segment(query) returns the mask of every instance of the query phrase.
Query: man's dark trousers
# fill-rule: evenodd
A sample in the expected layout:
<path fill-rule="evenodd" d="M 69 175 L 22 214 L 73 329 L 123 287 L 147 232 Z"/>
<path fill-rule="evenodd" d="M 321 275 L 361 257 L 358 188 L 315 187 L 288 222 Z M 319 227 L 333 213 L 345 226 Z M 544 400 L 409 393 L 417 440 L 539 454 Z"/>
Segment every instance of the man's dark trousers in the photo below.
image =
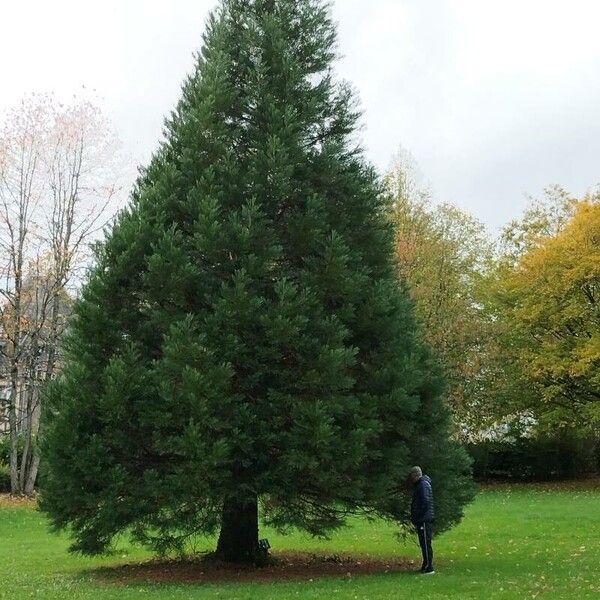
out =
<path fill-rule="evenodd" d="M 433 525 L 431 522 L 425 522 L 416 526 L 420 545 L 423 557 L 423 563 L 422 570 L 433 570 L 433 552 L 432 547 Z"/>

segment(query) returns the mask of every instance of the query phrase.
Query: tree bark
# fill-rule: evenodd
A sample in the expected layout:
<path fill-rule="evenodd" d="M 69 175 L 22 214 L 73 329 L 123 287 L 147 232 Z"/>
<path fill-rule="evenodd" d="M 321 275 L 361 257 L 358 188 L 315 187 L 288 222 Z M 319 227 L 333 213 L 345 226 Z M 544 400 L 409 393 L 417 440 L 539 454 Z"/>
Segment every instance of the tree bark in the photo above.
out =
<path fill-rule="evenodd" d="M 226 562 L 255 564 L 259 560 L 258 543 L 258 502 L 256 496 L 246 499 L 229 498 L 224 501 L 220 534 L 217 547 L 217 556 Z"/>
<path fill-rule="evenodd" d="M 36 450 L 32 458 L 28 474 L 25 483 L 23 491 L 25 495 L 30 496 L 34 495 L 35 489 L 35 485 L 39 468 L 40 458 L 39 450 Z"/>
<path fill-rule="evenodd" d="M 24 387 L 21 393 L 22 403 L 22 407 L 21 429 L 20 433 L 24 442 L 21 457 L 21 464 L 19 474 L 19 491 L 22 492 L 25 484 L 25 480 L 30 460 L 31 430 L 31 417 L 32 409 L 31 402 L 32 400 L 30 387 Z"/>
<path fill-rule="evenodd" d="M 33 389 L 33 402 L 29 435 L 29 456 L 26 473 L 22 487 L 22 492 L 26 495 L 30 496 L 34 494 L 40 460 L 39 437 L 41 410 L 41 404 L 40 391 L 37 387 Z"/>
<path fill-rule="evenodd" d="M 11 359 L 10 383 L 11 385 L 10 394 L 9 417 L 10 441 L 10 463 L 11 485 L 11 494 L 16 495 L 21 493 L 19 473 L 19 454 L 18 449 L 19 431 L 18 406 L 19 384 L 19 372 L 17 360 L 14 356 L 14 347 Z"/>

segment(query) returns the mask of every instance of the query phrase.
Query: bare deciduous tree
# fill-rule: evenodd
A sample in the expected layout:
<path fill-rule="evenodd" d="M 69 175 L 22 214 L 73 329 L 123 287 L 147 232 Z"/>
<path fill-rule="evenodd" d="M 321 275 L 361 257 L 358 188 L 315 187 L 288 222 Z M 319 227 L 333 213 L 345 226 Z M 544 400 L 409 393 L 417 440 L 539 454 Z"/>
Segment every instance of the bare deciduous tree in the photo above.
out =
<path fill-rule="evenodd" d="M 8 114 L 0 136 L 0 248 L 2 264 L 2 283 L 0 291 L 4 301 L 0 311 L 3 371 L 11 448 L 11 492 L 31 494 L 34 489 L 39 463 L 38 441 L 42 408 L 41 388 L 56 372 L 60 364 L 60 341 L 64 330 L 71 297 L 77 291 L 80 270 L 87 263 L 89 244 L 114 212 L 118 200 L 118 170 L 116 140 L 100 111 L 89 101 L 76 101 L 71 105 L 59 104 L 50 96 L 33 96 Z"/>

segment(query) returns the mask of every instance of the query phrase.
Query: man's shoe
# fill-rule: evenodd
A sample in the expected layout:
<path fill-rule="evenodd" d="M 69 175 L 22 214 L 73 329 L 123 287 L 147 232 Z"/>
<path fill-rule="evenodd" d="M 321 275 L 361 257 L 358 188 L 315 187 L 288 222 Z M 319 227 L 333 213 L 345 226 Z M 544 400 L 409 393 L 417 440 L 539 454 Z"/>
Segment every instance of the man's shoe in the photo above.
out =
<path fill-rule="evenodd" d="M 421 571 L 423 575 L 431 575 L 435 573 L 435 571 L 433 568 L 429 568 Z"/>

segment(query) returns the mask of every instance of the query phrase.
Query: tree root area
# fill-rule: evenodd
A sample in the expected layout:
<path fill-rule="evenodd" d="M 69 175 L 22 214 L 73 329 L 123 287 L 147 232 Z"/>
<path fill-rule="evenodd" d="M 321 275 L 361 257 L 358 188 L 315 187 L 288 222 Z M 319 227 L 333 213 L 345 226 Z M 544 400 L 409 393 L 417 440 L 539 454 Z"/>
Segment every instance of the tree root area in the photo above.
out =
<path fill-rule="evenodd" d="M 351 578 L 358 575 L 386 574 L 410 571 L 415 569 L 414 561 L 406 558 L 398 557 L 383 558 L 366 555 L 322 555 L 306 552 L 288 552 L 273 553 L 266 565 L 257 567 L 249 565 L 236 565 L 220 561 L 211 556 L 182 560 L 158 560 L 112 567 L 105 567 L 93 570 L 93 575 L 102 582 L 115 584 L 148 583 L 172 584 L 186 583 L 190 584 L 236 582 L 311 581 L 318 578 L 329 577 L 338 577 Z"/>
<path fill-rule="evenodd" d="M 0 493 L 0 509 L 27 508 L 36 508 L 37 501 L 35 497 L 30 497 L 22 495 L 16 496 L 11 495 L 7 493 Z"/>

